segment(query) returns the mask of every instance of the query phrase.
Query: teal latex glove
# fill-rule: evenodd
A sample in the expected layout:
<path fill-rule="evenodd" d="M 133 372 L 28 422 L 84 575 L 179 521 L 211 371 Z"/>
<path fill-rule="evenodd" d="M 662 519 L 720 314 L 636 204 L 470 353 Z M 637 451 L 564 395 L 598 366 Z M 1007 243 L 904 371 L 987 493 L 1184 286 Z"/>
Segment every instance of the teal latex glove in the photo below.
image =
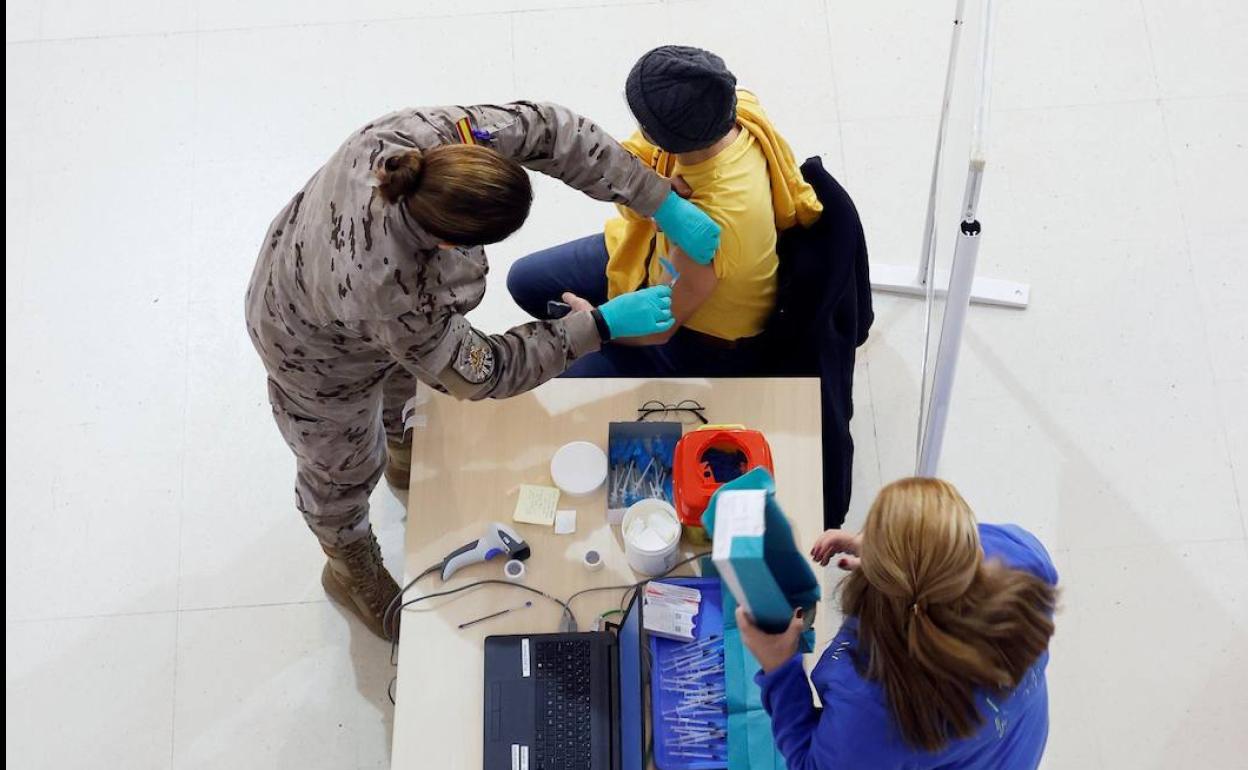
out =
<path fill-rule="evenodd" d="M 672 191 L 663 202 L 653 217 L 668 238 L 683 250 L 693 261 L 703 265 L 710 264 L 718 248 L 720 236 L 720 226 L 699 208 Z"/>
<path fill-rule="evenodd" d="M 598 310 L 610 331 L 612 338 L 636 337 L 665 332 L 676 323 L 671 311 L 671 287 L 666 285 L 659 285 L 621 295 L 601 305 Z"/>

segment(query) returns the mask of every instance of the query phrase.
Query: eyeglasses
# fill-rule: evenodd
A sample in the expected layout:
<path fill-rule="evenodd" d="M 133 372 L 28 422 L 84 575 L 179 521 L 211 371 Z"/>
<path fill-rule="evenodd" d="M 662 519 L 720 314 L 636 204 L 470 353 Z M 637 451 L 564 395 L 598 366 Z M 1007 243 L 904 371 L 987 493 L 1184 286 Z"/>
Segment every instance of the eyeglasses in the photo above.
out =
<path fill-rule="evenodd" d="M 710 423 L 708 419 L 704 414 L 705 407 L 695 400 L 687 399 L 673 405 L 669 405 L 657 400 L 648 401 L 638 408 L 638 421 L 644 421 L 655 415 L 665 416 L 674 413 L 683 418 L 690 415 L 705 425 Z"/>

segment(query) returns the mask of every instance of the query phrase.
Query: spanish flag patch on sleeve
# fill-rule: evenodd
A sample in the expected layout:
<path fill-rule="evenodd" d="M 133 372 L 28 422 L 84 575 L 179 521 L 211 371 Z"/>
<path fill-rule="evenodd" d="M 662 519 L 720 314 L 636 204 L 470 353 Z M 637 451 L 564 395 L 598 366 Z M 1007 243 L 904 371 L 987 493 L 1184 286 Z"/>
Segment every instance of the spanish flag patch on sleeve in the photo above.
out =
<path fill-rule="evenodd" d="M 469 145 L 473 145 L 477 144 L 475 136 L 468 118 L 465 117 L 456 122 L 456 127 L 461 143 Z"/>

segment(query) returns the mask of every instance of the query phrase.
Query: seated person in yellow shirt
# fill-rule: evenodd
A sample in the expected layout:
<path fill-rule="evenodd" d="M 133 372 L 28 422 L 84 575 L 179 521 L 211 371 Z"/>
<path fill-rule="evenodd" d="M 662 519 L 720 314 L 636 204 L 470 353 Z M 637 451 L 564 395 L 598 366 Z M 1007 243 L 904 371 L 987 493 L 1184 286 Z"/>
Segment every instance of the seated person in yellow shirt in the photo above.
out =
<path fill-rule="evenodd" d="M 756 136 L 738 124 L 736 79 L 717 55 L 697 48 L 664 45 L 645 54 L 629 73 L 626 90 L 627 101 L 642 130 L 623 145 L 673 180 L 673 185 L 722 227 L 720 245 L 710 264 L 697 264 L 652 227 L 621 210 L 623 217 L 607 222 L 605 232 L 540 251 L 516 261 L 508 275 L 508 288 L 518 305 L 536 318 L 549 318 L 560 309 L 549 303 L 562 301 L 578 310 L 597 305 L 630 288 L 665 283 L 672 284 L 672 310 L 677 325 L 661 335 L 617 341 L 571 365 L 564 376 L 720 376 L 751 373 L 758 353 L 750 340 L 761 332 L 773 308 L 777 291 L 777 234 L 767 157 Z M 757 105 L 751 94 L 742 91 L 739 96 Z"/>

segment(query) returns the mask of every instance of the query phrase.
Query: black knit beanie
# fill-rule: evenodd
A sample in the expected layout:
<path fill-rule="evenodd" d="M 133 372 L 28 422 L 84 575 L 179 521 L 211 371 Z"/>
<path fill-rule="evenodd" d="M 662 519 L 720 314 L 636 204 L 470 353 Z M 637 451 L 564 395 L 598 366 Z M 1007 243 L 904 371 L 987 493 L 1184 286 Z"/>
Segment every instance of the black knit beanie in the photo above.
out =
<path fill-rule="evenodd" d="M 632 113 L 646 134 L 663 150 L 674 153 L 689 152 L 711 146 L 730 131 L 736 120 L 736 79 L 718 55 L 695 47 L 670 45 L 655 48 L 641 57 L 629 73 L 626 84 L 626 97 Z"/>

